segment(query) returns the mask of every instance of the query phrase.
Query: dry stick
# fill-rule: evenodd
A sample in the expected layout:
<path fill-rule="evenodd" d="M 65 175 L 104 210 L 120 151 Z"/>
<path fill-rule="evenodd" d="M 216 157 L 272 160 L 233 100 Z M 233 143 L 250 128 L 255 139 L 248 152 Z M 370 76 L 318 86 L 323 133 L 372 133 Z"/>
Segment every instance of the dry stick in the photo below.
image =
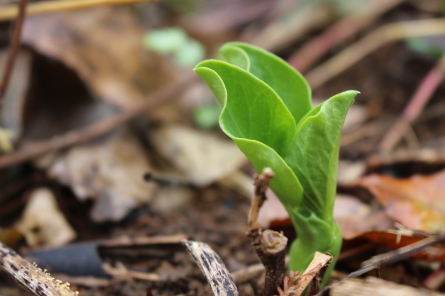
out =
<path fill-rule="evenodd" d="M 41 269 L 25 260 L 19 255 L 17 253 L 0 242 L 0 266 L 25 289 L 36 296 L 77 296 L 79 292 L 73 292 L 70 288 L 68 283 L 63 284 L 62 282 L 52 277 L 47 273 L 41 270 Z"/>
<path fill-rule="evenodd" d="M 391 264 L 407 258 L 411 256 L 424 250 L 425 248 L 445 243 L 445 234 L 442 234 L 430 237 L 409 245 L 389 252 L 372 257 L 370 260 L 363 262 L 364 267 L 350 274 L 341 281 L 330 286 L 326 287 L 314 296 L 320 296 L 333 287 L 341 283 L 346 280 L 360 276 L 371 270 L 378 270 L 380 266 Z"/>
<path fill-rule="evenodd" d="M 257 279 L 265 270 L 264 265 L 260 263 L 259 263 L 247 267 L 243 269 L 232 272 L 232 277 L 235 283 L 239 285 L 240 284 L 244 283 L 253 279 Z"/>
<path fill-rule="evenodd" d="M 156 2 L 161 0 L 65 0 L 63 1 L 44 1 L 30 4 L 28 8 L 27 14 L 31 15 L 47 13 L 63 11 L 90 8 L 98 6 L 116 5 L 137 3 L 144 2 Z M 17 16 L 18 12 L 17 7 L 10 5 L 6 6 L 0 6 L 0 21 L 13 19 Z"/>
<path fill-rule="evenodd" d="M 267 200 L 265 193 L 270 181 L 274 176 L 273 171 L 269 168 L 265 168 L 261 174 L 255 176 L 255 194 L 252 200 L 248 218 L 248 230 L 247 234 L 250 239 L 255 250 L 266 270 L 264 296 L 271 296 L 277 294 L 277 287 L 282 287 L 285 270 L 285 248 L 287 244 L 287 238 L 281 233 L 270 230 L 266 230 L 263 232 L 259 225 L 258 220 L 259 212 L 263 204 Z"/>
<path fill-rule="evenodd" d="M 295 54 L 291 56 L 288 62 L 299 71 L 304 72 L 310 68 L 314 64 L 332 48 L 346 39 L 356 34 L 361 30 L 375 21 L 378 17 L 406 0 L 378 0 L 370 3 L 370 7 L 366 7 L 366 12 L 361 12 L 342 19 L 330 27 L 324 32 L 303 45 Z"/>
<path fill-rule="evenodd" d="M 396 23 L 385 25 L 370 33 L 362 39 L 355 43 L 324 63 L 310 71 L 306 76 L 307 79 L 312 88 L 316 88 L 334 77 L 348 68 L 373 51 L 388 43 L 413 37 L 418 37 L 440 35 L 445 34 L 445 19 L 427 19 L 429 20 L 409 21 Z"/>
<path fill-rule="evenodd" d="M 445 57 L 439 61 L 438 65 L 429 72 L 425 77 L 410 100 L 408 104 L 405 108 L 401 116 L 386 134 L 380 144 L 380 151 L 386 153 L 391 152 L 404 135 L 411 124 L 415 121 L 442 81 L 445 67 Z"/>
<path fill-rule="evenodd" d="M 11 42 L 9 48 L 8 55 L 3 74 L 2 80 L 0 84 L 0 106 L 3 101 L 3 97 L 6 91 L 13 68 L 17 54 L 19 50 L 20 46 L 20 40 L 23 24 L 25 17 L 27 4 L 29 0 L 20 0 L 18 8 L 18 16 L 14 26 L 13 33 L 11 38 Z"/>
<path fill-rule="evenodd" d="M 154 108 L 177 95 L 184 89 L 196 81 L 196 78 L 186 77 L 170 86 L 166 87 L 150 96 L 144 101 L 137 104 L 114 116 L 103 120 L 83 129 L 71 131 L 61 135 L 56 136 L 47 140 L 40 141 L 26 146 L 18 151 L 13 153 L 0 156 L 0 169 L 27 161 L 53 151 L 88 141 L 109 132 L 118 126 L 123 124 L 131 119 L 144 113 L 149 109 Z"/>

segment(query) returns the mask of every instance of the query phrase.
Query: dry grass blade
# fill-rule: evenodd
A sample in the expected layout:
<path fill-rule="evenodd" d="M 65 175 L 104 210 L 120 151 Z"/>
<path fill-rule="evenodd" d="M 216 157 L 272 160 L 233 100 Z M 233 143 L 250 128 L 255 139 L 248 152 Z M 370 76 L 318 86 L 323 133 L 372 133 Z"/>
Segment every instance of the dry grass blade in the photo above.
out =
<path fill-rule="evenodd" d="M 324 63 L 310 71 L 306 77 L 313 90 L 334 77 L 344 71 L 364 57 L 387 43 L 414 37 L 441 35 L 445 34 L 445 19 L 427 19 L 429 20 L 410 21 L 395 23 L 383 26 L 370 33 L 362 39 L 355 43 Z"/>
<path fill-rule="evenodd" d="M 30 4 L 27 11 L 27 15 L 31 15 L 47 13 L 63 11 L 73 10 L 90 8 L 98 6 L 106 6 L 115 5 L 130 4 L 144 2 L 156 2 L 160 0 L 64 0 L 62 1 L 44 1 Z M 18 11 L 17 6 L 5 6 L 1 7 L 0 12 L 0 21 L 13 19 L 18 16 Z"/>

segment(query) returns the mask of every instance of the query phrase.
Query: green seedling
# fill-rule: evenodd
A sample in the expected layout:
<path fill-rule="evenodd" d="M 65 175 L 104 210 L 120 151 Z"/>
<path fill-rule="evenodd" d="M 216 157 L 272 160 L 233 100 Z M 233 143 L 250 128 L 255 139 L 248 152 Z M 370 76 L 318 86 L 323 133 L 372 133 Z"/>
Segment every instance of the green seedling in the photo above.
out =
<path fill-rule="evenodd" d="M 333 216 L 334 201 L 336 193 L 336 183 L 341 131 L 347 111 L 358 91 L 346 91 L 335 96 L 313 108 L 311 104 L 311 91 L 305 79 L 282 59 L 262 49 L 243 43 L 228 43 L 219 50 L 220 60 L 209 60 L 201 62 L 196 66 L 195 71 L 209 86 L 223 107 L 219 120 L 222 129 L 238 146 L 247 157 L 258 172 L 269 166 L 275 173 L 275 177 L 269 185 L 285 207 L 297 232 L 297 237 L 290 248 L 290 269 L 303 273 L 311 261 L 316 251 L 332 254 L 337 259 L 342 242 L 341 231 Z M 333 263 L 326 273 L 326 280 L 334 264 Z"/>

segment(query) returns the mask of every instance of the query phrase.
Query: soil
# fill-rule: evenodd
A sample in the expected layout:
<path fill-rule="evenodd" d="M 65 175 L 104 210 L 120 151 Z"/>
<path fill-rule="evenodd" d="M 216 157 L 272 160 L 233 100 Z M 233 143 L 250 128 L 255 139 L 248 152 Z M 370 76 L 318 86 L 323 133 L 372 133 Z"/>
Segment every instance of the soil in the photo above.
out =
<path fill-rule="evenodd" d="M 44 184 L 48 185 L 57 192 L 61 208 L 71 224 L 79 235 L 79 241 L 88 241 L 94 239 L 112 239 L 124 236 L 150 236 L 184 234 L 190 239 L 207 243 L 219 254 L 230 271 L 238 270 L 259 262 L 246 235 L 247 214 L 250 201 L 238 193 L 216 185 L 201 189 L 192 188 L 196 194 L 188 207 L 164 213 L 153 211 L 149 205 L 134 211 L 123 222 L 97 225 L 87 219 L 92 203 L 79 203 L 69 189 L 47 179 L 44 173 L 26 165 L 15 174 L 23 176 L 17 190 L 13 188 L 9 197 L 20 196 L 29 189 Z M 356 104 L 366 106 L 372 115 L 371 120 L 393 122 L 406 105 L 408 100 L 422 79 L 435 63 L 433 59 L 410 51 L 403 42 L 398 42 L 384 47 L 362 60 L 356 65 L 314 92 L 315 98 L 325 98 L 342 91 L 355 88 L 360 91 Z M 198 267 L 183 246 L 173 244 L 168 246 L 132 247 L 101 250 L 102 259 L 115 265 L 119 262 L 123 263 L 128 269 L 155 273 L 161 276 L 161 281 L 157 282 L 129 279 L 112 281 L 108 286 L 92 288 L 72 285 L 82 295 L 130 295 L 134 296 L 153 295 L 211 295 L 212 291 Z M 421 147 L 438 147 L 445 139 L 436 137 L 445 133 L 445 118 L 441 116 L 428 116 L 424 114 L 426 118 L 414 126 Z M 382 278 L 416 286 L 420 284 L 423 277 L 422 268 L 409 261 L 405 261 L 382 270 Z M 376 148 L 383 135 L 384 130 L 373 135 L 359 140 L 343 148 L 341 152 L 342 159 L 363 160 L 370 155 L 376 153 Z M 386 248 L 374 247 L 365 252 L 347 257 L 339 261 L 334 279 L 359 268 L 359 264 L 373 254 L 383 252 Z M 242 295 L 260 295 L 263 279 L 256 279 L 239 286 Z M 2 275 L 0 279 L 1 295 L 23 295 L 23 291 L 15 287 L 14 283 Z M 436 91 L 425 112 L 445 108 L 441 99 L 445 96 L 445 86 Z M 405 5 L 385 17 L 374 27 L 391 19 L 398 19 L 412 13 L 410 6 Z M 345 249 L 350 250 L 364 243 L 360 241 L 345 242 Z M 2 227 L 12 222 L 11 216 L 2 216 Z M 12 215 L 17 217 L 24 202 L 23 200 L 16 207 Z M 289 228 L 282 228 L 290 237 L 295 236 Z M 398 170 L 416 170 L 409 167 L 399 167 Z M 350 40 L 342 47 L 346 47 L 355 40 Z M 441 165 L 433 170 L 443 169 Z M 293 52 L 290 48 L 285 52 Z"/>

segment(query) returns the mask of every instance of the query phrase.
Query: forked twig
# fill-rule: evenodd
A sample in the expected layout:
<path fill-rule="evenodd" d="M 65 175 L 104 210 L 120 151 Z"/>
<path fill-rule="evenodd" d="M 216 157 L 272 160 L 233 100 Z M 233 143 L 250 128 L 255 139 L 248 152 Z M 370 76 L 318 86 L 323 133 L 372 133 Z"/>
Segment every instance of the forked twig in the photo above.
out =
<path fill-rule="evenodd" d="M 283 283 L 285 268 L 285 249 L 288 239 L 281 233 L 270 230 L 263 231 L 260 227 L 258 221 L 259 212 L 263 204 L 267 200 L 265 193 L 268 187 L 269 182 L 274 176 L 273 171 L 269 168 L 265 168 L 261 174 L 255 176 L 255 193 L 251 203 L 248 219 L 248 230 L 247 234 L 250 239 L 252 244 L 266 271 L 265 286 L 263 295 L 268 296 L 277 294 L 277 287 L 282 287 Z"/>

